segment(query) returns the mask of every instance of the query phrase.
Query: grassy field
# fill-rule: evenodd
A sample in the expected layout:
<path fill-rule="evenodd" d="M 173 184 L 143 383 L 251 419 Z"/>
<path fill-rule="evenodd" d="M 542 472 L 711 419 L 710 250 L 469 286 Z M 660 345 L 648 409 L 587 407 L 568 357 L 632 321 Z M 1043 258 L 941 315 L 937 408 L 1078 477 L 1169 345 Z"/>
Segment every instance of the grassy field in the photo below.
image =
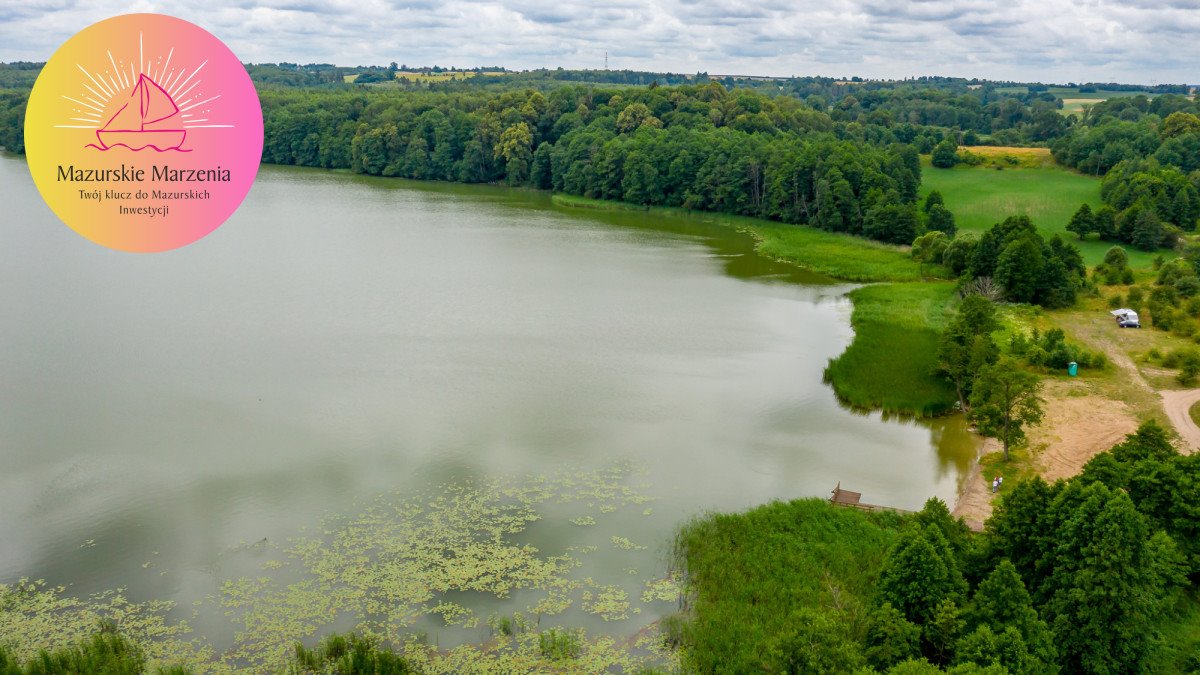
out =
<path fill-rule="evenodd" d="M 855 290 L 849 296 L 855 301 L 851 320 L 856 338 L 843 354 L 831 361 L 824 374 L 841 400 L 855 408 L 884 410 L 891 413 L 933 416 L 949 412 L 957 400 L 954 390 L 944 379 L 934 374 L 938 341 L 954 297 L 954 284 L 949 282 L 871 285 Z"/>
<path fill-rule="evenodd" d="M 1080 241 L 1065 228 L 1075 211 L 1085 202 L 1097 209 L 1100 205 L 1099 180 L 1054 166 L 1004 169 L 960 166 L 952 169 L 939 169 L 926 166 L 923 171 L 921 195 L 936 189 L 942 194 L 961 231 L 981 232 L 1010 215 L 1028 215 L 1046 237 L 1058 234 L 1078 245 L 1087 264 L 1092 265 L 1099 263 L 1112 243 L 1097 241 Z M 1156 254 L 1127 248 L 1132 267 L 1148 267 Z"/>
<path fill-rule="evenodd" d="M 777 637 L 787 632 L 797 618 L 797 609 L 806 608 L 818 613 L 846 631 L 850 639 L 860 640 L 864 631 L 864 615 L 872 597 L 874 581 L 900 522 L 896 514 L 876 514 L 832 507 L 822 499 L 808 499 L 786 503 L 774 502 L 740 514 L 712 514 L 685 524 L 676 540 L 677 565 L 687 571 L 689 588 L 695 599 L 683 628 L 685 672 L 769 672 L 763 661 Z"/>

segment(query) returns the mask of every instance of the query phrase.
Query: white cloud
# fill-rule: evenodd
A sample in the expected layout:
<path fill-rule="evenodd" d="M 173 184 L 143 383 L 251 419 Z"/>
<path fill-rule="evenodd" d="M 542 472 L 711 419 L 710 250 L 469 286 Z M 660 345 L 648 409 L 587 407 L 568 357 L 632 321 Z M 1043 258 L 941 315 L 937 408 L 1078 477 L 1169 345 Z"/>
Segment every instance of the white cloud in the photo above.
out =
<path fill-rule="evenodd" d="M 1010 0 L 917 0 L 903 4 L 886 0 L 664 0 L 589 2 L 581 0 L 214 0 L 207 2 L 161 0 L 0 0 L 0 60 L 44 60 L 75 31 L 107 16 L 134 11 L 162 12 L 195 22 L 225 40 L 244 61 L 330 62 L 342 65 L 401 63 L 429 65 L 502 65 L 512 68 L 602 66 L 605 51 L 610 54 L 610 67 L 685 72 L 890 77 L 935 74 L 1046 81 L 1198 82 L 1200 3 L 1195 0 Z"/>

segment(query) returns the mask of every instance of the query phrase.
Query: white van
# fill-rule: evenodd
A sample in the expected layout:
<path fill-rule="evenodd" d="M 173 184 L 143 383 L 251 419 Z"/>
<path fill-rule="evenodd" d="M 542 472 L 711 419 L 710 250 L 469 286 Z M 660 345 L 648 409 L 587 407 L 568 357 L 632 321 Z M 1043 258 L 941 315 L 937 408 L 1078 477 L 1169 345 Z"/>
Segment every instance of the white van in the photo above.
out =
<path fill-rule="evenodd" d="M 1123 328 L 1140 328 L 1140 321 L 1136 312 L 1131 309 L 1123 308 L 1111 311 L 1110 314 L 1114 316 L 1118 325 Z"/>

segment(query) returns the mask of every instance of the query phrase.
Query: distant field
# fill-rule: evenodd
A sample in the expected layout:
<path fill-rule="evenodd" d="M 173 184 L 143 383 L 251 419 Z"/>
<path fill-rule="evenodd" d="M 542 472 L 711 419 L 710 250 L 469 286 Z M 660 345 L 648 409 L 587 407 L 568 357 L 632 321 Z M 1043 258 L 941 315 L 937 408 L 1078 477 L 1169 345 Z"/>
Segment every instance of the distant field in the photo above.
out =
<path fill-rule="evenodd" d="M 1050 87 L 1048 92 L 1062 99 L 1064 103 L 1062 114 L 1069 115 L 1082 113 L 1084 107 L 1092 105 L 1111 98 L 1126 97 L 1140 95 L 1152 97 L 1156 94 L 1138 91 L 1124 91 L 1098 90 L 1094 92 L 1081 93 L 1078 87 Z M 1028 93 L 1028 88 L 1023 86 L 1017 87 L 1004 87 L 995 89 L 996 93 L 1013 94 L 1023 94 Z"/>
<path fill-rule="evenodd" d="M 1006 168 L 1038 168 L 1054 166 L 1055 162 L 1049 148 L 1010 147 L 1006 146 L 963 146 L 961 149 L 988 159 L 987 163 L 992 166 L 1002 166 Z"/>
<path fill-rule="evenodd" d="M 429 72 L 397 71 L 396 78 L 406 78 L 411 81 L 425 83 L 443 82 L 451 80 L 462 80 L 479 76 L 501 76 L 505 74 L 489 72 L 484 73 L 473 71 L 444 71 L 439 73 Z M 349 83 L 356 81 L 357 75 L 347 75 L 344 80 Z"/>
<path fill-rule="evenodd" d="M 959 166 L 953 169 L 934 169 L 926 163 L 923 171 L 922 196 L 935 189 L 941 192 L 960 230 L 981 232 L 1010 215 L 1028 215 L 1043 234 L 1049 237 L 1057 233 L 1079 246 L 1087 265 L 1098 264 L 1112 243 L 1096 241 L 1080 241 L 1065 228 L 1075 211 L 1085 202 L 1096 208 L 1100 207 L 1099 180 L 1054 166 L 1004 169 Z M 1131 266 L 1148 267 L 1155 254 L 1128 249 Z M 981 148 L 970 148 L 974 153 Z"/>
<path fill-rule="evenodd" d="M 1144 95 L 1152 99 L 1156 94 L 1134 91 L 1121 91 L 1099 90 L 1095 92 L 1082 93 L 1076 88 L 1050 88 L 1049 92 L 1062 99 L 1064 104 L 1061 112 L 1065 115 L 1069 115 L 1082 113 L 1084 108 L 1112 98 L 1128 97 Z"/>

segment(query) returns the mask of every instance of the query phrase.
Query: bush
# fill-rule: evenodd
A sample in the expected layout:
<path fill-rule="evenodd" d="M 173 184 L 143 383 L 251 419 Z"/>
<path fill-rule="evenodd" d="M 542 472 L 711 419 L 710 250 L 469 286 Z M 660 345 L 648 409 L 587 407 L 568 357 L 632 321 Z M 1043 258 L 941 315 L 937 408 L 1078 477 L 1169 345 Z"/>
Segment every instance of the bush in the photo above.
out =
<path fill-rule="evenodd" d="M 1177 381 L 1184 386 L 1192 386 L 1200 375 L 1200 357 L 1193 359 L 1189 359 L 1184 362 L 1177 377 Z"/>
<path fill-rule="evenodd" d="M 941 168 L 951 168 L 957 164 L 959 160 L 957 153 L 957 144 L 954 140 L 947 138 L 937 145 L 934 149 L 931 156 L 931 162 L 934 167 Z"/>
<path fill-rule="evenodd" d="M 1149 306 L 1151 322 L 1151 326 L 1158 329 L 1170 331 L 1174 323 L 1174 316 L 1175 312 L 1169 307 L 1161 303 L 1155 302 L 1151 302 Z"/>
<path fill-rule="evenodd" d="M 1200 279 L 1194 276 L 1188 276 L 1177 279 L 1174 283 L 1173 286 L 1178 295 L 1184 298 L 1191 298 L 1200 292 Z"/>
<path fill-rule="evenodd" d="M 581 641 L 578 633 L 554 629 L 539 633 L 539 647 L 542 658 L 556 661 L 574 659 L 581 654 Z"/>
<path fill-rule="evenodd" d="M 1073 361 L 1082 369 L 1103 369 L 1109 362 L 1103 353 L 1090 351 L 1078 345 L 1066 342 L 1064 333 L 1060 328 L 1049 329 L 1045 334 L 1041 334 L 1035 329 L 1030 339 L 1026 340 L 1021 334 L 1015 334 L 1010 340 L 1010 352 L 1017 356 L 1024 355 L 1027 364 L 1052 370 L 1064 370 Z"/>
<path fill-rule="evenodd" d="M 1186 317 L 1177 315 L 1172 326 L 1172 333 L 1181 337 L 1188 338 L 1193 336 L 1197 331 L 1197 324 L 1193 319 Z"/>

